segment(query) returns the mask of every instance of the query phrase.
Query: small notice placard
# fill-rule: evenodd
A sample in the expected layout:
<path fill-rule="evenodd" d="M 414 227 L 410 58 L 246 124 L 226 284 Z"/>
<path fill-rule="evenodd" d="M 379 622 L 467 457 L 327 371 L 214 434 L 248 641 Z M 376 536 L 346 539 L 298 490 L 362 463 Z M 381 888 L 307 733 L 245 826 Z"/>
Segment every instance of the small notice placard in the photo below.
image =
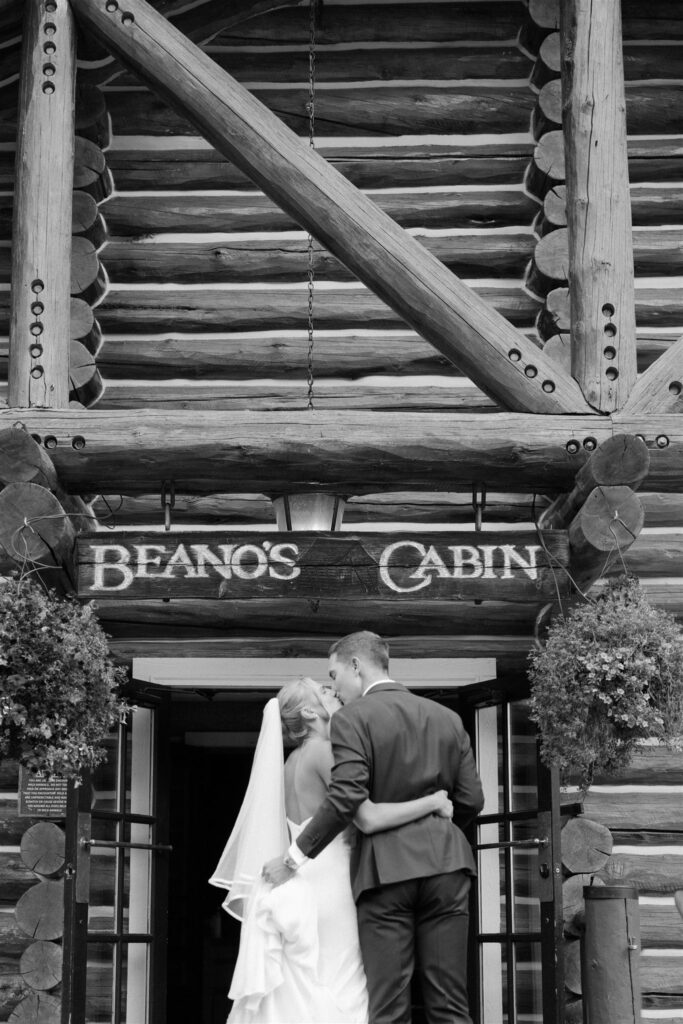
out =
<path fill-rule="evenodd" d="M 54 778 L 50 779 L 33 773 L 20 765 L 19 775 L 18 812 L 20 816 L 61 819 L 66 817 L 68 784 L 68 780 Z"/>

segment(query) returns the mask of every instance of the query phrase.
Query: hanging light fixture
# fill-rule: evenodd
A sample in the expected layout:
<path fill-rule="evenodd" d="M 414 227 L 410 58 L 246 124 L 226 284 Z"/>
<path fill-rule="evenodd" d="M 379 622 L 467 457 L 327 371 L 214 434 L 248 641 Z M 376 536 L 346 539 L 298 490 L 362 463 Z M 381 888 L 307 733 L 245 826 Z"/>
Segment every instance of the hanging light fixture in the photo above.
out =
<path fill-rule="evenodd" d="M 346 500 L 338 496 L 320 492 L 310 492 L 301 494 L 284 495 L 273 499 L 278 530 L 285 531 L 313 530 L 318 531 L 339 531 L 341 527 Z"/>

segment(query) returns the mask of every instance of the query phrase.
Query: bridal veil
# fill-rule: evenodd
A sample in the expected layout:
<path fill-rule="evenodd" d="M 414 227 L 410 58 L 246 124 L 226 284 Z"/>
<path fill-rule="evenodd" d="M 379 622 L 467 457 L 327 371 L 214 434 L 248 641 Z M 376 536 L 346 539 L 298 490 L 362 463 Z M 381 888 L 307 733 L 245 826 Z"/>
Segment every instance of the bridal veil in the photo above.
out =
<path fill-rule="evenodd" d="M 247 790 L 235 824 L 210 883 L 228 891 L 222 906 L 230 914 L 240 920 L 244 919 L 248 898 L 265 862 L 284 853 L 288 847 L 289 841 L 285 810 L 284 779 L 284 754 L 279 704 L 275 697 L 265 704 L 261 729 L 256 748 Z"/>

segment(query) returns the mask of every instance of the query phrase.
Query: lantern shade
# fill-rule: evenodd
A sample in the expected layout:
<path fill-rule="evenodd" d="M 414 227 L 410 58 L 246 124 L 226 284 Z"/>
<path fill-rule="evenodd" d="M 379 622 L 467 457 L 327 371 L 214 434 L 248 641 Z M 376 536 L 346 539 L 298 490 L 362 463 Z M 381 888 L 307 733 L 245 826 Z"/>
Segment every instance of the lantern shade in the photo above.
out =
<path fill-rule="evenodd" d="M 282 531 L 312 530 L 321 531 L 335 531 L 341 529 L 345 500 L 337 496 L 318 492 L 312 492 L 303 494 L 285 495 L 273 499 L 278 529 Z"/>

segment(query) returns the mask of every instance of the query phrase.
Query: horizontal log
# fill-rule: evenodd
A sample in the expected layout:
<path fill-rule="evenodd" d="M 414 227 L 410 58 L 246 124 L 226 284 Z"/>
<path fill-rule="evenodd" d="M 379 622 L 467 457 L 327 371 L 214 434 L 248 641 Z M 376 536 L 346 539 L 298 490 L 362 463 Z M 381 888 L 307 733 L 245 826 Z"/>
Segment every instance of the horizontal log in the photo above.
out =
<path fill-rule="evenodd" d="M 208 655 L 218 657 L 326 657 L 332 642 L 339 637 L 337 632 L 323 638 L 311 637 L 304 634 L 256 637 L 180 639 L 174 636 L 112 639 L 109 644 L 112 655 L 120 664 L 130 664 L 133 658 L 158 657 L 200 657 Z M 397 657 L 479 657 L 485 646 L 488 655 L 496 658 L 498 676 L 514 676 L 524 671 L 533 641 L 532 635 L 525 638 L 498 636 L 458 635 L 451 637 L 430 637 L 424 638 L 402 637 L 390 638 L 392 654 Z M 364 629 L 368 623 L 363 619 Z"/>
<path fill-rule="evenodd" d="M 100 397 L 105 389 L 94 357 L 82 343 L 77 341 L 70 341 L 69 368 L 69 379 L 70 397 L 75 398 L 86 407 L 93 405 Z"/>
<path fill-rule="evenodd" d="M 433 523 L 474 524 L 472 493 L 421 493 L 399 492 L 351 498 L 347 503 L 344 515 L 344 524 L 396 522 L 429 524 Z M 276 521 L 272 503 L 265 495 L 214 494 L 209 496 L 195 496 L 176 493 L 173 522 L 183 526 L 221 524 L 228 525 L 251 524 L 272 524 Z M 110 494 L 95 500 L 94 511 L 100 521 L 119 526 L 161 524 L 159 494 L 145 494 L 134 497 Z M 651 564 L 651 575 L 659 577 L 677 575 L 676 539 L 643 533 L 628 554 L 637 575 L 645 577 Z M 506 494 L 487 493 L 483 516 L 484 523 L 532 523 L 548 504 L 548 499 L 540 495 Z M 679 527 L 683 515 L 683 497 L 675 494 L 651 494 L 639 492 L 639 496 L 644 507 L 646 527 Z"/>
<path fill-rule="evenodd" d="M 681 152 L 681 136 L 661 136 L 653 139 L 632 138 L 627 140 L 629 175 L 630 183 L 643 182 L 651 183 L 671 181 L 678 182 L 683 178 L 683 156 Z M 565 165 L 564 142 L 562 132 L 558 130 L 546 133 L 537 144 L 526 177 L 526 184 L 532 194 L 543 199 L 548 190 L 565 180 Z"/>
<path fill-rule="evenodd" d="M 618 776 L 618 784 L 647 784 L 683 785 L 683 759 L 678 750 L 662 745 L 646 745 L 638 745 L 627 769 Z M 616 783 L 614 777 L 597 774 L 593 782 L 597 785 Z M 642 543 L 642 536 L 637 543 Z M 646 497 L 641 494 L 641 499 Z"/>
<path fill-rule="evenodd" d="M 378 144 L 369 140 L 365 147 L 351 141 L 343 145 L 318 142 L 318 151 L 354 184 L 361 188 L 411 187 L 498 184 L 517 184 L 521 181 L 533 150 L 533 144 L 524 140 L 511 142 L 504 136 L 495 141 L 476 135 L 466 142 L 449 141 L 425 144 Z M 107 154 L 107 162 L 115 177 L 118 190 L 201 189 L 226 189 L 253 190 L 253 184 L 247 176 L 214 149 L 198 141 L 196 148 L 135 148 L 135 140 L 119 139 Z M 13 156 L 0 153 L 0 185 L 11 188 Z"/>
<path fill-rule="evenodd" d="M 116 598 L 99 597 L 96 603 L 98 616 L 107 632 L 117 639 L 173 638 L 184 641 L 203 640 L 220 641 L 223 636 L 233 642 L 267 640 L 286 644 L 286 637 L 325 642 L 328 636 L 353 631 L 360 622 L 373 623 L 366 626 L 386 637 L 441 638 L 448 643 L 448 637 L 471 635 L 483 626 L 493 635 L 507 636 L 520 651 L 528 641 L 536 611 L 536 602 L 526 605 L 513 602 L 487 601 L 480 605 L 459 601 L 429 602 L 419 600 L 419 596 L 407 606 L 390 601 L 367 600 L 361 605 L 328 598 L 315 602 L 293 599 L 283 602 L 278 599 L 250 601 L 176 600 L 169 603 L 157 600 L 134 601 L 122 603 Z"/>
<path fill-rule="evenodd" d="M 97 309 L 98 321 L 105 334 L 144 330 L 231 330 L 306 329 L 308 321 L 307 286 L 303 283 L 278 287 L 191 288 L 176 287 L 171 291 L 152 288 L 111 288 Z M 401 318 L 371 292 L 360 285 L 347 286 L 331 284 L 315 290 L 315 323 L 321 329 L 336 329 L 405 326 Z M 472 289 L 515 325 L 530 326 L 537 312 L 538 304 L 517 282 L 479 283 L 474 280 Z M 658 309 L 668 301 L 674 306 L 656 318 L 656 322 L 670 320 L 683 321 L 683 295 L 672 291 L 651 290 L 646 294 Z M 0 293 L 0 330 L 6 322 L 4 307 L 6 293 Z"/>
<path fill-rule="evenodd" d="M 670 905 L 654 905 L 641 901 L 639 909 L 640 913 L 641 939 L 643 948 L 647 949 L 660 947 L 668 949 L 683 948 L 683 927 L 681 923 L 681 918 L 672 900 Z"/>
<path fill-rule="evenodd" d="M 680 886 L 683 876 L 683 846 L 680 851 L 659 853 L 655 856 L 633 852 L 615 852 L 600 873 L 600 877 L 608 884 L 636 885 L 641 896 L 655 896 L 672 895 Z"/>
<path fill-rule="evenodd" d="M 622 32 L 624 40 L 650 39 L 655 38 L 672 39 L 679 38 L 683 29 L 680 12 L 665 0 L 655 0 L 647 7 L 647 17 L 643 12 L 642 5 L 636 0 L 625 0 L 622 4 Z M 541 32 L 541 39 L 559 27 L 559 0 L 529 0 L 529 17 Z"/>
<path fill-rule="evenodd" d="M 344 525 L 362 522 L 399 522 L 473 524 L 472 494 L 412 494 L 407 492 L 348 499 L 344 513 Z M 176 525 L 223 524 L 275 524 L 275 514 L 272 501 L 264 495 L 245 495 L 217 494 L 201 497 L 176 494 L 172 520 Z M 160 524 L 159 495 L 142 495 L 134 498 L 109 494 L 95 499 L 94 508 L 99 520 L 118 526 Z M 532 496 L 501 495 L 489 494 L 486 499 L 485 522 L 531 522 Z M 540 508 L 547 501 L 539 497 Z"/>
<path fill-rule="evenodd" d="M 677 792 L 659 792 L 655 789 L 632 792 L 618 790 L 612 793 L 613 785 L 608 793 L 592 787 L 586 795 L 584 803 L 584 812 L 587 817 L 615 829 L 625 830 L 652 829 L 663 831 L 683 831 L 683 785 Z"/>
<path fill-rule="evenodd" d="M 633 254 L 636 273 L 645 276 L 680 275 L 683 269 L 683 227 L 662 230 L 652 227 L 642 227 L 633 229 Z M 533 264 L 527 282 L 536 295 L 543 296 L 569 277 L 569 249 L 567 228 L 560 228 L 545 235 L 538 243 L 533 254 Z"/>
<path fill-rule="evenodd" d="M 630 412 L 647 413 L 653 410 L 675 412 L 683 407 L 683 336 L 639 378 L 626 404 Z"/>
<path fill-rule="evenodd" d="M 321 135 L 347 136 L 394 135 L 433 133 L 521 132 L 527 129 L 534 99 L 525 82 L 507 87 L 492 85 L 398 86 L 388 85 L 379 93 L 360 86 L 316 91 L 316 131 Z M 147 90 L 119 91 L 112 87 L 104 90 L 114 130 L 137 135 L 170 136 L 191 136 L 197 132 L 187 120 Z M 306 87 L 301 89 L 254 89 L 253 93 L 290 128 L 302 135 L 308 134 L 307 91 Z M 649 105 L 657 114 L 657 120 L 674 132 L 671 122 L 651 99 Z M 7 141 L 15 126 L 10 123 L 3 130 L 0 125 L 0 141 Z"/>
<path fill-rule="evenodd" d="M 307 362 L 308 336 L 305 330 L 202 334 L 136 335 L 119 334 L 108 336 L 106 346 L 97 352 L 100 371 L 109 382 L 118 378 L 134 380 L 173 378 L 246 380 L 252 378 L 300 379 Z M 406 376 L 421 374 L 439 375 L 447 377 L 461 375 L 461 370 L 408 328 L 403 330 L 339 332 L 315 329 L 314 365 L 316 378 L 338 377 L 355 379 L 375 374 Z M 643 329 L 638 334 L 639 368 L 642 372 L 676 340 L 673 336 Z M 0 374 L 6 364 L 6 347 L 0 338 Z M 547 350 L 555 357 L 555 347 Z"/>
<path fill-rule="evenodd" d="M 151 203 L 149 197 L 120 193 L 111 197 L 106 206 L 107 226 L 112 236 L 136 236 L 165 232 L 226 232 L 255 231 L 268 232 L 296 229 L 297 223 L 262 193 L 211 195 L 158 195 Z M 404 227 L 471 228 L 493 228 L 512 225 L 528 225 L 537 209 L 537 204 L 525 194 L 521 186 L 494 189 L 452 187 L 441 191 L 371 194 L 370 198 L 384 211 Z M 681 203 L 683 212 L 683 189 L 681 189 Z M 112 254 L 107 250 L 107 263 Z"/>
<path fill-rule="evenodd" d="M 666 223 L 677 224 L 683 223 L 683 186 L 676 184 L 669 186 L 663 185 L 631 184 L 630 189 L 632 222 L 635 228 L 649 225 L 658 226 Z M 555 186 L 546 194 L 543 205 L 545 221 L 548 228 L 565 227 L 567 223 L 566 210 L 566 187 L 562 183 Z"/>
<path fill-rule="evenodd" d="M 36 884 L 37 876 L 26 867 L 17 853 L 6 853 L 0 850 L 0 910 L 8 906 L 13 907 L 22 896 Z M 0 912 L 0 919 L 4 919 L 4 914 Z M 0 937 L 2 937 L 2 930 L 0 930 Z"/>
<path fill-rule="evenodd" d="M 647 327 L 664 327 L 669 326 L 678 328 L 683 321 L 683 305 L 676 300 L 676 288 L 665 286 L 656 288 L 636 278 L 635 285 L 636 315 L 638 328 Z M 567 288 L 559 287 L 549 292 L 546 298 L 546 306 L 539 318 L 539 330 L 543 337 L 549 336 L 548 332 L 553 334 L 570 331 L 569 293 Z"/>
<path fill-rule="evenodd" d="M 567 871 L 573 874 L 592 875 L 605 866 L 612 852 L 613 842 L 609 830 L 600 820 L 594 821 L 587 816 L 581 815 L 569 820 L 561 831 L 561 852 L 562 862 Z"/>
<path fill-rule="evenodd" d="M 640 976 L 643 995 L 650 994 L 666 994 L 676 996 L 683 1004 L 683 972 L 681 972 L 681 958 L 663 953 L 653 951 L 651 955 L 640 957 Z"/>
<path fill-rule="evenodd" d="M 679 491 L 683 467 L 683 426 L 678 415 L 645 418 L 503 414 L 466 416 L 410 413 L 277 413 L 171 412 L 139 411 L 133 423 L 128 412 L 21 412 L 29 433 L 58 439 L 50 453 L 64 487 L 74 493 L 110 492 L 113 479 L 122 493 L 148 493 L 151 479 L 174 479 L 179 490 L 207 494 L 220 488 L 227 477 L 236 491 L 280 493 L 300 487 L 358 494 L 401 488 L 432 491 L 440 485 L 450 489 L 459 482 L 495 480 L 497 490 L 518 492 L 524 487 L 547 493 L 567 489 L 587 455 L 583 450 L 571 455 L 566 445 L 575 439 L 600 443 L 616 432 L 642 434 L 651 450 L 651 466 L 644 490 Z M 17 421 L 14 410 L 0 410 L 0 429 Z M 73 447 L 73 437 L 82 437 L 86 444 Z M 667 446 L 659 448 L 656 437 L 668 438 Z"/>
<path fill-rule="evenodd" d="M 525 79 L 529 73 L 529 58 L 514 45 L 478 45 L 469 49 L 461 44 L 451 45 L 444 41 L 432 49 L 428 42 L 418 47 L 404 39 L 394 45 L 340 50 L 317 43 L 316 83 L 373 82 L 385 83 L 392 80 L 428 80 Z M 274 84 L 307 82 L 309 73 L 308 55 L 303 47 L 288 49 L 285 43 L 276 50 L 259 50 L 252 47 L 224 46 L 219 43 L 203 47 L 213 60 L 233 77 L 248 87 L 255 82 Z M 109 81 L 117 86 L 139 86 L 139 79 L 124 71 Z M 644 55 L 636 66 L 642 66 L 647 59 Z"/>
<path fill-rule="evenodd" d="M 308 384 L 304 381 L 289 385 L 274 384 L 236 387 L 228 383 L 203 383 L 192 386 L 187 383 L 162 384 L 158 381 L 127 383 L 108 382 L 104 389 L 97 365 L 91 360 L 83 369 L 91 372 L 85 386 L 74 390 L 86 406 L 98 402 L 98 408 L 104 410 L 144 408 L 283 411 L 308 409 L 309 405 Z M 314 387 L 313 398 L 314 407 L 321 410 L 368 409 L 387 411 L 391 410 L 481 412 L 499 409 L 495 402 L 475 387 L 441 386 L 402 387 L 373 386 L 369 383 L 359 384 L 330 384 L 318 381 Z"/>
<path fill-rule="evenodd" d="M 106 246 L 104 261 L 111 281 L 115 283 L 146 283 L 170 281 L 185 283 L 287 282 L 305 280 L 308 268 L 306 235 L 294 239 L 282 238 L 276 234 L 269 240 L 242 238 L 205 242 L 199 240 L 139 242 L 134 240 L 112 238 Z M 529 229 L 519 228 L 516 233 L 487 230 L 472 234 L 433 235 L 416 230 L 413 235 L 425 248 L 461 277 L 509 278 L 522 276 L 526 264 L 533 255 L 536 241 Z M 319 243 L 313 243 L 313 267 L 316 280 L 355 281 L 355 275 Z M 681 248 L 680 240 L 673 239 L 668 247 L 664 243 L 671 237 L 668 231 L 657 245 L 664 258 L 668 256 L 671 275 L 680 272 L 683 262 L 671 260 L 672 252 Z"/>
<path fill-rule="evenodd" d="M 449 41 L 462 43 L 467 41 L 508 43 L 516 38 L 525 9 L 521 2 L 491 2 L 484 10 L 475 2 L 458 2 L 444 8 L 440 3 L 333 5 L 328 8 L 318 27 L 316 38 L 318 45 L 364 42 L 412 42 Z M 272 12 L 242 23 L 235 29 L 227 29 L 216 36 L 216 43 L 222 45 L 281 45 L 306 43 L 308 39 L 308 12 L 299 6 Z M 174 21 L 180 27 L 180 18 Z"/>

